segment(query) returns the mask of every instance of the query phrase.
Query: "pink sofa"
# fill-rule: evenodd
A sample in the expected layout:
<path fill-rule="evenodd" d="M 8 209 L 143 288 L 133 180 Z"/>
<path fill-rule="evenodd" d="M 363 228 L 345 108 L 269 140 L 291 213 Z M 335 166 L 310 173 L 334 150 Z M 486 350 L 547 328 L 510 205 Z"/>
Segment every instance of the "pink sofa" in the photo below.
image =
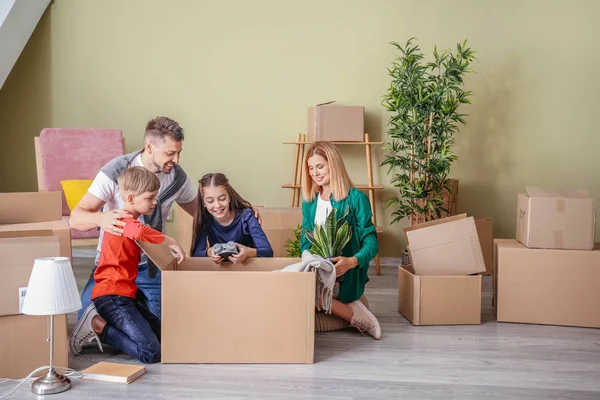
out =
<path fill-rule="evenodd" d="M 104 164 L 119 155 L 123 155 L 125 146 L 121 130 L 90 129 L 44 128 L 35 140 L 38 186 L 38 191 L 63 191 L 59 181 L 74 179 L 93 179 Z M 90 244 L 99 237 L 99 230 L 94 230 L 83 232 L 71 229 L 71 236 L 75 245 L 78 239 L 87 239 L 84 244 Z M 62 207 L 63 219 L 68 221 L 70 217 L 70 212 L 63 192 L 63 202 Z"/>

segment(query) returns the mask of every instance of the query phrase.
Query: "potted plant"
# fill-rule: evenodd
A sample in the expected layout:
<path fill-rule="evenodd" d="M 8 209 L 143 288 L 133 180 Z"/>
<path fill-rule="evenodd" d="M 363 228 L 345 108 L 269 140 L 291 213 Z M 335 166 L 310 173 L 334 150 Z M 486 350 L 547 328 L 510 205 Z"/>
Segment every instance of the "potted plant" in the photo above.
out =
<path fill-rule="evenodd" d="M 388 152 L 381 165 L 388 166 L 387 174 L 392 175 L 391 184 L 399 190 L 399 196 L 386 200 L 385 207 L 395 206 L 392 224 L 408 217 L 411 225 L 452 214 L 455 209 L 458 181 L 449 179 L 450 168 L 457 157 L 452 151 L 459 124 L 465 124 L 465 114 L 458 112 L 461 104 L 470 104 L 471 92 L 463 89 L 465 75 L 474 71 L 469 67 L 475 59 L 475 52 L 467 47 L 466 41 L 457 45 L 456 53 L 446 49 L 440 53 L 435 46 L 433 53 L 433 61 L 425 62 L 425 57 L 411 37 L 403 47 L 394 41 L 390 43 L 400 52 L 388 70 L 392 80 L 382 103 L 391 114 L 389 122 L 389 141 L 386 146 Z"/>
<path fill-rule="evenodd" d="M 344 248 L 351 238 L 352 233 L 349 224 L 345 219 L 349 212 L 349 207 L 346 207 L 344 214 L 339 218 L 337 218 L 337 210 L 333 208 L 324 221 L 323 225 L 316 224 L 313 231 L 305 230 L 305 234 L 307 238 L 312 245 L 310 252 L 319 255 L 330 262 L 333 257 L 341 256 Z M 337 281 L 341 282 L 344 277 L 339 277 Z"/>

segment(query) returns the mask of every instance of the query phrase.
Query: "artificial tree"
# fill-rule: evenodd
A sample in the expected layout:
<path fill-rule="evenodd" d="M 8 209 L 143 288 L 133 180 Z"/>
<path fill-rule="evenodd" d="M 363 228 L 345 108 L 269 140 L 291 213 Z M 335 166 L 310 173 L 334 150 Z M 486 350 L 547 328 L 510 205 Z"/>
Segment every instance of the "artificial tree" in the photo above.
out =
<path fill-rule="evenodd" d="M 403 47 L 394 41 L 390 43 L 400 52 L 388 70 L 392 80 L 382 103 L 391 114 L 389 122 L 389 141 L 386 148 L 389 152 L 381 164 L 388 166 L 388 175 L 392 175 L 391 184 L 399 190 L 399 196 L 386 200 L 385 207 L 395 206 L 392 223 L 408 217 L 411 224 L 442 217 L 450 212 L 449 208 L 456 189 L 451 188 L 449 175 L 452 164 L 457 158 L 452 149 L 458 129 L 458 124 L 466 124 L 465 115 L 459 112 L 461 104 L 470 104 L 471 91 L 464 91 L 464 76 L 473 71 L 470 67 L 475 58 L 475 52 L 467 47 L 467 41 L 457 44 L 455 53 L 447 49 L 440 53 L 434 46 L 433 61 L 427 62 L 418 45 L 413 45 L 414 38 L 410 38 Z"/>

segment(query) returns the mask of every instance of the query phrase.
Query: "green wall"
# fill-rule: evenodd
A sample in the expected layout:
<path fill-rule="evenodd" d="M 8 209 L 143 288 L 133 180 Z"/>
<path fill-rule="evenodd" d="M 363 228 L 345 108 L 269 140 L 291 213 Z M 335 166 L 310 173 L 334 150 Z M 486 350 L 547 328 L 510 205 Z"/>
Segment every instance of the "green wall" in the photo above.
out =
<path fill-rule="evenodd" d="M 0 93 L 1 167 L 5 172 L 0 179 L 0 191 L 36 191 L 33 139 L 44 126 L 122 128 L 130 152 L 141 145 L 145 121 L 157 115 L 167 115 L 179 121 L 186 131 L 182 164 L 194 181 L 212 170 L 226 173 L 238 191 L 255 203 L 286 207 L 290 191 L 279 187 L 291 180 L 294 147 L 280 144 L 306 129 L 306 110 L 309 105 L 330 100 L 367 107 L 367 130 L 375 140 L 384 138 L 387 116 L 379 102 L 389 83 L 386 68 L 394 57 L 389 41 L 402 42 L 414 35 L 424 50 L 449 47 L 466 38 L 478 53 L 477 74 L 469 77 L 466 86 L 475 93 L 474 104 L 463 110 L 471 116 L 458 137 L 456 150 L 460 158 L 451 175 L 460 179 L 459 211 L 494 218 L 496 236 L 514 237 L 517 192 L 530 185 L 588 188 L 595 197 L 600 197 L 599 160 L 600 135 L 594 121 L 600 101 L 598 66 L 600 62 L 600 27 L 595 18 L 600 12 L 600 1 L 384 1 L 307 0 L 302 2 L 262 1 L 55 0 L 49 7 Z M 376 182 L 383 182 L 387 189 L 378 195 L 379 223 L 387 229 L 382 242 L 383 256 L 398 255 L 402 224 L 388 225 L 390 210 L 382 210 L 381 203 L 393 193 L 384 169 L 375 167 Z M 363 151 L 344 149 L 344 155 L 355 182 L 366 181 Z M 376 162 L 382 160 L 382 150 L 375 151 Z"/>

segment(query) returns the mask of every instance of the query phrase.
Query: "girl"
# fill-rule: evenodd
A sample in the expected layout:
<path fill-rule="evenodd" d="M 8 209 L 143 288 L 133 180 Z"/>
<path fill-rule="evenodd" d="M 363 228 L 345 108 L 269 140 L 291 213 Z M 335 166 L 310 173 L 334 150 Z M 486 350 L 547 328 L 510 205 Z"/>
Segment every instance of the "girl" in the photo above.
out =
<path fill-rule="evenodd" d="M 269 242 L 256 217 L 251 204 L 240 196 L 231 186 L 225 175 L 221 173 L 211 173 L 206 175 L 199 181 L 198 198 L 199 203 L 196 227 L 196 243 L 193 253 L 193 257 L 211 257 L 218 265 L 224 259 L 213 251 L 214 244 L 222 244 L 231 241 L 236 243 L 239 253 L 229 256 L 229 261 L 235 264 L 242 263 L 247 257 L 273 257 L 273 251 Z"/>
<path fill-rule="evenodd" d="M 343 276 L 343 282 L 334 288 L 334 298 L 332 304 L 332 313 L 347 321 L 362 332 L 368 332 L 376 339 L 380 339 L 380 326 L 375 316 L 359 300 L 369 279 L 367 274 L 369 263 L 379 252 L 375 227 L 372 221 L 372 213 L 369 201 L 365 194 L 354 188 L 341 157 L 335 146 L 329 142 L 315 142 L 309 148 L 306 155 L 304 165 L 305 170 L 302 179 L 302 191 L 304 200 L 302 206 L 303 217 L 301 243 L 301 251 L 310 250 L 311 244 L 305 236 L 304 230 L 313 231 L 315 224 L 322 224 L 331 209 L 335 208 L 339 216 L 343 215 L 346 207 L 350 207 L 347 219 L 352 231 L 351 239 L 343 249 L 342 256 L 333 258 L 337 277 Z"/>

